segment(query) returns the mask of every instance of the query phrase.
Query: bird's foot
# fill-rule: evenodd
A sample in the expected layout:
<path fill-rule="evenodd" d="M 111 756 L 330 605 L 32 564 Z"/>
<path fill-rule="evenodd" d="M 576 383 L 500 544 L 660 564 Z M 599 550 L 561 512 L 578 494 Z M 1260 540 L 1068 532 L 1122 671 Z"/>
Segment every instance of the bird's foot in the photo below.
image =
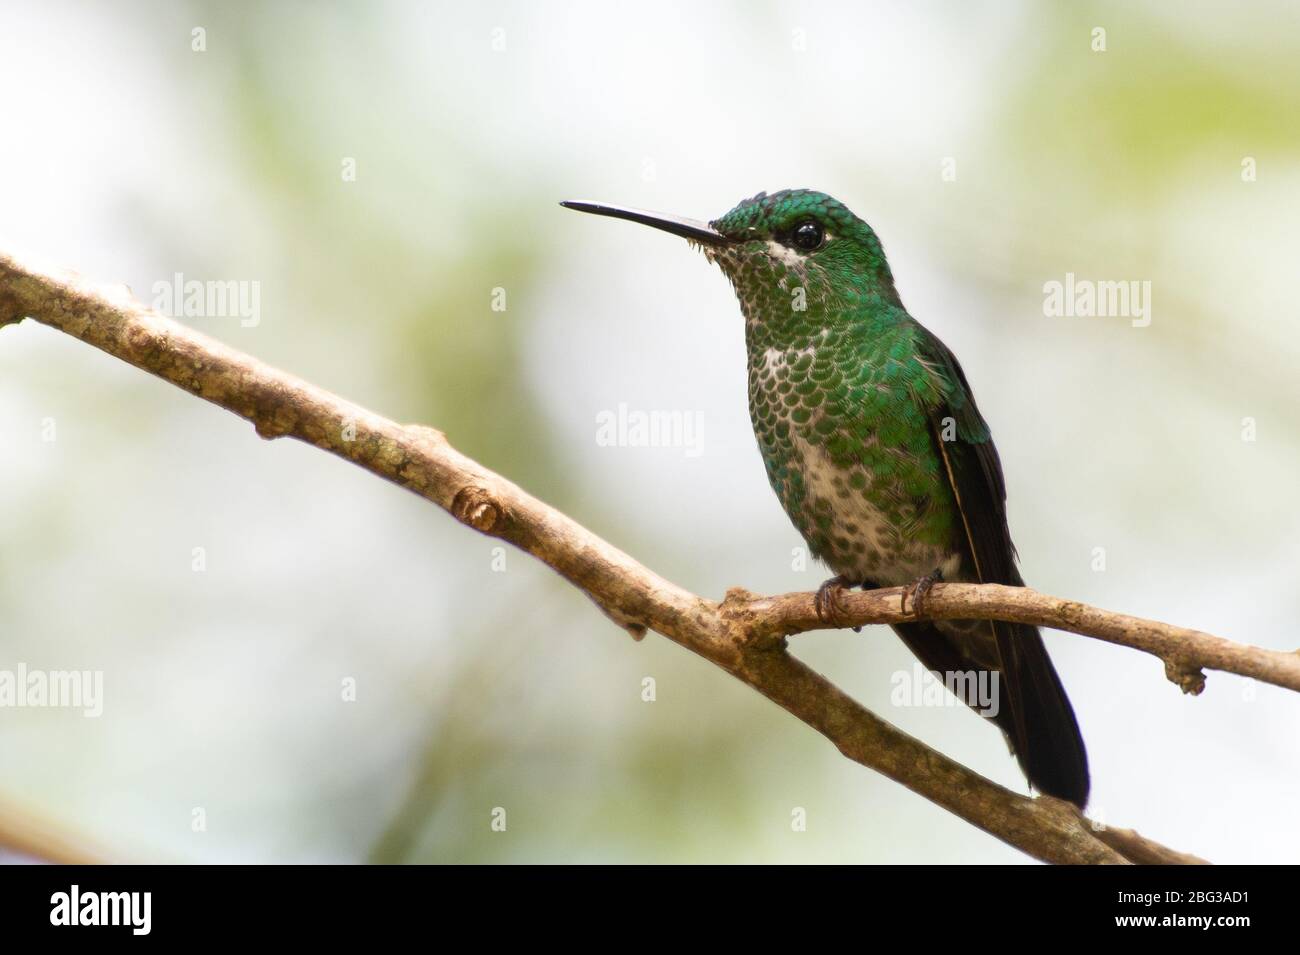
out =
<path fill-rule="evenodd" d="M 937 582 L 943 582 L 943 573 L 941 568 L 937 568 L 931 572 L 919 578 L 904 591 L 901 602 L 903 612 L 907 614 L 907 605 L 910 597 L 912 608 L 911 613 L 913 617 L 918 617 L 923 613 L 926 599 L 933 585 Z"/>
<path fill-rule="evenodd" d="M 838 604 L 839 599 L 845 591 L 858 585 L 843 575 L 838 575 L 825 581 L 819 588 L 815 595 L 814 604 L 819 621 L 830 626 L 841 626 L 838 622 L 841 618 L 842 610 Z M 861 632 L 861 626 L 851 628 L 856 632 Z"/>

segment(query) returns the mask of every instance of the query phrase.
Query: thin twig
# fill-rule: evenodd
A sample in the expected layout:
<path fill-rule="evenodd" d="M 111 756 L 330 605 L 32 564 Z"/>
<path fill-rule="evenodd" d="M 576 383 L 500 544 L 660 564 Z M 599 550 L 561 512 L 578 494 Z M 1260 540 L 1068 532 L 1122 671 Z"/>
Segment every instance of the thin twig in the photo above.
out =
<path fill-rule="evenodd" d="M 840 594 L 836 599 L 837 614 L 832 622 L 837 627 L 906 622 L 921 619 L 992 619 L 1043 626 L 1087 636 L 1150 653 L 1164 662 L 1167 676 L 1187 693 L 1199 694 L 1206 684 L 1202 667 L 1241 675 L 1300 692 L 1300 653 L 1280 651 L 1235 643 L 1203 632 L 1099 609 L 1085 604 L 1043 594 L 1028 588 L 986 584 L 935 584 L 927 594 L 921 618 L 902 606 L 907 588 L 898 587 Z M 735 612 L 752 615 L 750 629 L 755 640 L 773 639 L 829 626 L 818 618 L 811 593 L 792 593 L 773 597 L 758 598 L 735 608 Z"/>

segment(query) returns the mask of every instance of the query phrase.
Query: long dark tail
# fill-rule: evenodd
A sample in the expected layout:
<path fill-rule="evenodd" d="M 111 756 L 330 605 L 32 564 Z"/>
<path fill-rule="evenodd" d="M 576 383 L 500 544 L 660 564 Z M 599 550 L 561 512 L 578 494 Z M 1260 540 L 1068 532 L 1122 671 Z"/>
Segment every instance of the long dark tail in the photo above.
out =
<path fill-rule="evenodd" d="M 1071 705 L 1036 627 L 995 621 L 996 651 L 1000 664 L 1000 705 L 993 721 L 1006 733 L 1017 759 L 1031 785 L 1039 792 L 1070 801 L 1083 809 L 1088 799 L 1090 783 L 1086 749 Z M 969 639 L 943 632 L 932 622 L 897 624 L 893 629 L 928 669 L 939 673 L 980 671 L 992 668 L 975 660 L 967 648 Z M 980 701 L 966 698 L 967 704 L 977 709 Z"/>

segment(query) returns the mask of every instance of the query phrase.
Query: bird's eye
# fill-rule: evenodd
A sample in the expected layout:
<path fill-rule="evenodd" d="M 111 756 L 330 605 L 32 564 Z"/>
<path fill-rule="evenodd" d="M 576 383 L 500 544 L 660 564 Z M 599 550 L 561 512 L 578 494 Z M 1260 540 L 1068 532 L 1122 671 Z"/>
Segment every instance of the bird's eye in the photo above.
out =
<path fill-rule="evenodd" d="M 798 248 L 805 251 L 814 251 L 823 243 L 823 231 L 821 225 L 815 221 L 809 220 L 801 223 L 795 227 L 791 235 L 791 241 Z"/>

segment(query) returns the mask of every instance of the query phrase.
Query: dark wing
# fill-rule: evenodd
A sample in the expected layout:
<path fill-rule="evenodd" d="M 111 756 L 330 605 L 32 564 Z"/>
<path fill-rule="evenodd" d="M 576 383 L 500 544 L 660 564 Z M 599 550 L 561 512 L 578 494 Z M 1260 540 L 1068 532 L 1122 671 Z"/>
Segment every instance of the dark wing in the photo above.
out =
<path fill-rule="evenodd" d="M 970 566 L 980 582 L 1023 586 L 1006 517 L 1006 490 L 1001 464 L 988 427 L 979 412 L 963 371 L 954 355 L 937 337 L 918 325 L 921 357 L 949 387 L 946 397 L 928 409 L 934 442 L 943 462 L 963 523 Z M 1075 716 L 1036 627 L 989 621 L 999 660 L 1005 710 L 997 721 L 1007 733 L 1027 777 L 1037 790 L 1085 805 L 1089 782 L 1086 754 Z M 919 634 L 903 637 L 911 645 Z"/>
<path fill-rule="evenodd" d="M 1016 566 L 1016 553 L 1010 535 L 1006 514 L 1006 489 L 1001 463 L 988 426 L 980 414 L 963 370 L 954 355 L 937 337 L 921 327 L 920 345 L 925 362 L 938 369 L 941 380 L 955 384 L 946 398 L 929 409 L 932 433 L 948 472 L 951 487 L 960 507 L 974 569 L 981 582 L 1024 586 Z"/>

